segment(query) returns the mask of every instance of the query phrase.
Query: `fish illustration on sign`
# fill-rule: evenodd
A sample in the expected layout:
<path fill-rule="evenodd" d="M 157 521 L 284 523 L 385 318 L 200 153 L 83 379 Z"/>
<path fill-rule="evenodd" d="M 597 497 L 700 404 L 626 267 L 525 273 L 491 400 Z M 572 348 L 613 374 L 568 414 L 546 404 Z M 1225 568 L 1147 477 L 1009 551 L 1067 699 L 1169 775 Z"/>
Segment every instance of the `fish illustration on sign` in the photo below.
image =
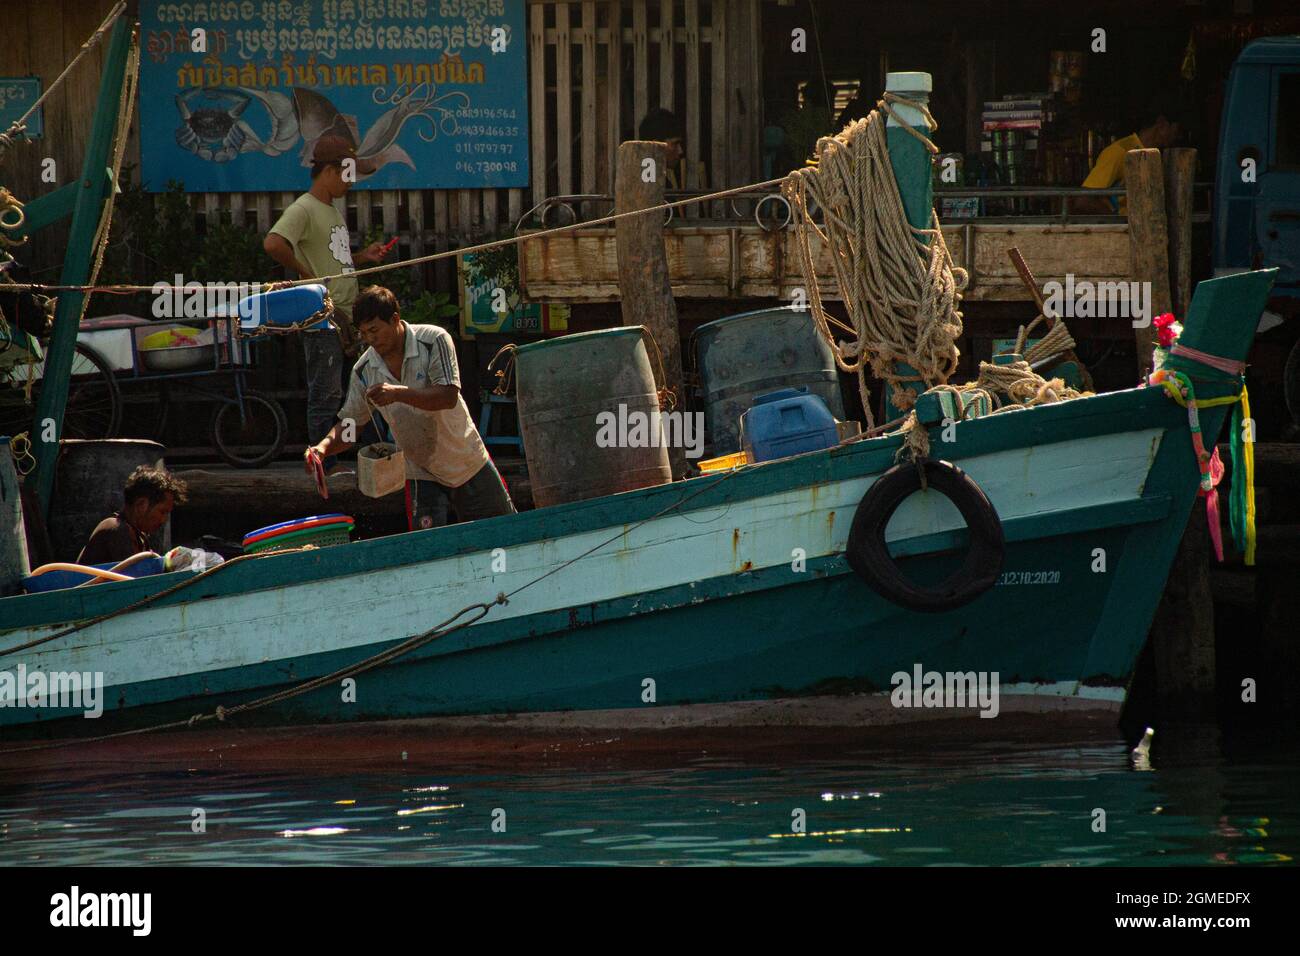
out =
<path fill-rule="evenodd" d="M 326 134 L 341 136 L 357 151 L 357 177 L 369 176 L 389 163 L 401 163 L 415 170 L 416 164 L 396 140 L 406 123 L 423 119 L 429 127 L 417 133 L 424 142 L 432 142 L 438 134 L 453 135 L 459 130 L 455 111 L 469 106 L 469 95 L 461 90 L 438 95 L 433 85 L 424 83 L 411 87 L 398 87 L 390 92 L 381 87 L 372 92 L 373 103 L 390 106 L 361 137 L 355 116 L 341 113 L 327 97 L 308 87 L 290 87 L 290 94 L 247 87 L 199 87 L 174 97 L 181 120 L 175 134 L 177 145 L 207 161 L 224 164 L 249 151 L 269 156 L 282 156 L 301 141 L 300 162 L 309 167 L 316 141 Z M 271 128 L 266 138 L 261 137 L 243 115 L 256 100 L 264 109 Z"/>

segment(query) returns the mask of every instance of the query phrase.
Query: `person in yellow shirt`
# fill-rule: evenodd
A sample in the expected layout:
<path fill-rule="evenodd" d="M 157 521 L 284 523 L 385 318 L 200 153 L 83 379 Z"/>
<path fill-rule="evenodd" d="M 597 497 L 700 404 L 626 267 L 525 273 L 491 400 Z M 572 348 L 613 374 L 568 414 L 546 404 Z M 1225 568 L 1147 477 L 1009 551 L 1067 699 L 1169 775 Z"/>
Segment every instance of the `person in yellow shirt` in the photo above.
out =
<path fill-rule="evenodd" d="M 335 310 L 335 329 L 302 333 L 306 369 L 308 442 L 317 442 L 330 430 L 343 399 L 344 351 L 356 352 L 352 336 L 351 308 L 359 293 L 356 278 L 341 274 L 354 272 L 356 264 L 368 265 L 380 262 L 385 256 L 384 244 L 378 241 L 353 254 L 345 217 L 332 203 L 347 194 L 357 177 L 375 172 L 374 161 L 359 160 L 353 142 L 331 132 L 317 139 L 311 157 L 311 188 L 287 207 L 265 237 L 263 247 L 274 261 L 301 277 L 340 276 L 326 283 Z M 344 173 L 346 160 L 353 162 L 353 177 Z M 325 462 L 327 473 L 338 464 L 332 457 Z"/>
<path fill-rule="evenodd" d="M 1179 141 L 1181 134 L 1180 123 L 1170 120 L 1164 111 L 1157 107 L 1151 109 L 1141 117 L 1138 131 L 1113 142 L 1102 151 L 1081 187 L 1092 189 L 1109 189 L 1123 184 L 1125 157 L 1128 150 L 1146 148 L 1169 149 Z M 1121 214 L 1125 212 L 1126 204 L 1111 197 L 1091 197 L 1072 201 L 1070 205 L 1072 211 L 1081 213 L 1112 214 L 1118 209 Z"/>

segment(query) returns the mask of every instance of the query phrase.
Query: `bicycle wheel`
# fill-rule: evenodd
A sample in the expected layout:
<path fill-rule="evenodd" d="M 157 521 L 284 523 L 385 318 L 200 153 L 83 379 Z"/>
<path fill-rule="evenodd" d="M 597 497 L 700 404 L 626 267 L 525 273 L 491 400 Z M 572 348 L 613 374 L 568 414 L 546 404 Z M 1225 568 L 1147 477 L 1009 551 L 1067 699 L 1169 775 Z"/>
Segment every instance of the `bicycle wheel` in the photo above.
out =
<path fill-rule="evenodd" d="M 121 396 L 116 380 L 104 359 L 92 348 L 77 342 L 75 347 L 60 438 L 93 440 L 116 437 L 121 417 Z M 16 365 L 0 371 L 0 434 L 16 434 L 33 429 L 46 364 L 42 361 L 28 365 Z M 27 388 L 29 376 L 31 380 L 30 401 Z M 35 441 L 40 435 L 39 428 L 32 436 Z"/>
<path fill-rule="evenodd" d="M 237 468 L 260 468 L 273 461 L 282 449 L 287 435 L 287 416 L 276 399 L 254 390 L 243 390 L 243 419 L 238 404 L 222 402 L 212 412 L 210 431 L 214 449 L 225 462 Z"/>

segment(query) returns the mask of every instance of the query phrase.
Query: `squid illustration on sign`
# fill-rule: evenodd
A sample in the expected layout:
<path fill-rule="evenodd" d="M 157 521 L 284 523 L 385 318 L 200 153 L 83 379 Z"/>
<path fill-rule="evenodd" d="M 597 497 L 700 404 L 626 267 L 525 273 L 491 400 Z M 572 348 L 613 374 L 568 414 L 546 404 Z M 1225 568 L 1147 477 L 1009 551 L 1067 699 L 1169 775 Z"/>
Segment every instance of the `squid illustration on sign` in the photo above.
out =
<path fill-rule="evenodd" d="M 285 154 L 301 141 L 300 158 L 303 166 L 309 166 L 316 141 L 325 134 L 342 136 L 357 150 L 357 176 L 366 177 L 389 163 L 401 163 L 416 169 L 414 161 L 396 141 L 407 121 L 424 120 L 429 126 L 417 133 L 424 142 L 432 142 L 440 132 L 452 136 L 459 130 L 455 111 L 469 106 L 469 95 L 461 90 L 437 95 L 434 86 L 424 83 L 411 87 L 400 86 L 390 92 L 380 86 L 371 93 L 375 104 L 390 106 L 361 137 L 355 115 L 342 114 L 328 98 L 309 88 L 289 87 L 291 95 L 246 87 L 201 87 L 176 95 L 175 102 L 182 121 L 175 134 L 177 145 L 207 161 L 224 163 L 250 151 L 273 157 Z M 263 139 L 243 116 L 254 101 L 261 104 L 269 117 L 270 133 Z"/>

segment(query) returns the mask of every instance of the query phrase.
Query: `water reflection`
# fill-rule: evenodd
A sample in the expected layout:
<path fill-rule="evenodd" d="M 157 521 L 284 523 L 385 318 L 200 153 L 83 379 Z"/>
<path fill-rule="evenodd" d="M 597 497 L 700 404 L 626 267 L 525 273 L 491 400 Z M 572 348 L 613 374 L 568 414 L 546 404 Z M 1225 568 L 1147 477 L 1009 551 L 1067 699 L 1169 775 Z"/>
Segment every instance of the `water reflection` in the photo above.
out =
<path fill-rule="evenodd" d="M 1300 776 L 1295 760 L 1230 752 L 1214 728 L 1184 728 L 1155 736 L 1152 772 L 1134 772 L 1124 745 L 1052 747 L 958 741 L 902 751 L 865 749 L 816 758 L 801 754 L 750 759 L 698 752 L 668 767 L 607 760 L 594 767 L 482 772 L 407 768 L 386 772 L 84 772 L 69 779 L 25 783 L 8 776 L 0 784 L 0 864 L 261 864 L 898 865 L 1249 865 L 1289 862 L 1300 849 L 1294 795 Z M 206 832 L 193 833 L 194 809 L 204 809 Z M 1105 830 L 1094 827 L 1098 807 L 1105 811 Z"/>

